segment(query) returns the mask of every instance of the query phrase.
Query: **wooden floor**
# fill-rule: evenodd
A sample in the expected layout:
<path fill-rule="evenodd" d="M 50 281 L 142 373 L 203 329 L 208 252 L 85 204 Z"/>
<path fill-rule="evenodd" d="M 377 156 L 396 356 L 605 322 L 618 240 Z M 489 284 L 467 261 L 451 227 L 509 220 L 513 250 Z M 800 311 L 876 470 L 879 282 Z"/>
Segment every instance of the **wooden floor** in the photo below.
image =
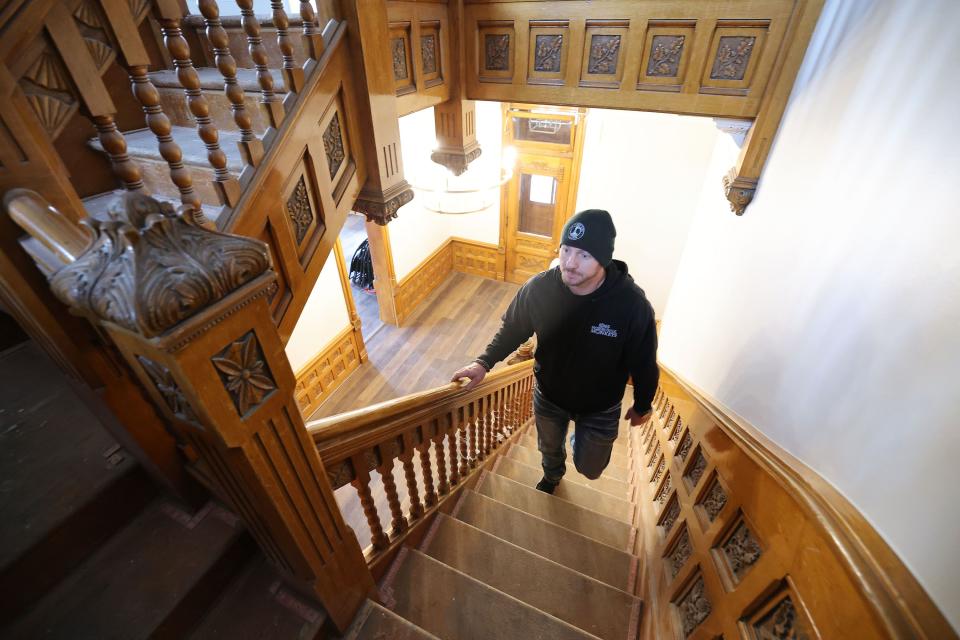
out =
<path fill-rule="evenodd" d="M 480 355 L 500 325 L 500 318 L 520 286 L 455 272 L 424 301 L 402 328 L 387 324 L 366 343 L 369 360 L 358 368 L 318 409 L 310 418 L 317 419 L 442 385 L 448 382 L 452 373 Z"/>
<path fill-rule="evenodd" d="M 365 290 L 351 282 L 351 291 L 357 311 L 361 321 L 361 333 L 364 340 L 368 340 L 385 325 L 380 318 L 377 296 L 373 290 Z M 364 215 L 350 214 L 344 224 L 339 237 L 343 251 L 344 259 L 348 274 L 353 255 L 362 242 L 367 239 Z"/>

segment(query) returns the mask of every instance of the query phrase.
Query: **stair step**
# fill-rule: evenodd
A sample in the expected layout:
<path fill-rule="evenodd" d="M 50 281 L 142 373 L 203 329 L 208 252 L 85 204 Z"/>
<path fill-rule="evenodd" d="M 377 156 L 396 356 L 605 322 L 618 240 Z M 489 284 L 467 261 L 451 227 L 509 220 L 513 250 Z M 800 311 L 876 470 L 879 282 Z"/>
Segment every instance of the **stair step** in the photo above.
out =
<path fill-rule="evenodd" d="M 636 533 L 634 527 L 625 522 L 596 513 L 573 503 L 547 494 L 498 474 L 484 473 L 475 490 L 481 494 L 537 517 L 548 521 L 585 536 L 619 549 L 631 550 Z"/>
<path fill-rule="evenodd" d="M 426 540 L 422 551 L 433 558 L 525 603 L 605 640 L 619 640 L 635 637 L 640 609 L 640 600 L 634 596 L 510 543 L 461 521 L 439 513 Z"/>
<path fill-rule="evenodd" d="M 159 153 L 157 140 L 149 129 L 141 129 L 124 133 L 129 155 L 140 169 L 144 183 L 150 193 L 174 199 L 179 199 L 179 191 L 170 178 L 168 165 Z M 170 133 L 182 150 L 184 164 L 191 172 L 195 191 L 203 204 L 217 206 L 221 204 L 213 186 L 214 172 L 207 159 L 207 149 L 194 128 L 175 125 Z M 219 132 L 219 143 L 227 159 L 227 170 L 236 177 L 240 175 L 244 165 L 237 144 L 240 138 L 240 132 L 226 129 Z M 98 138 L 89 140 L 90 147 L 102 152 L 103 148 Z"/>
<path fill-rule="evenodd" d="M 241 638 L 312 638 L 317 635 L 326 617 L 324 612 L 293 593 L 282 584 L 276 570 L 272 568 L 262 555 L 257 554 L 227 588 L 190 637 L 196 640 L 234 640 Z"/>
<path fill-rule="evenodd" d="M 629 495 L 631 489 L 627 483 L 608 476 L 605 469 L 601 477 L 594 480 L 590 480 L 576 471 L 571 457 L 568 453 L 567 472 L 564 479 L 608 493 L 617 497 L 624 497 Z M 511 447 L 506 456 L 511 459 L 534 468 L 541 468 L 541 456 L 539 451 L 533 450 L 518 444 Z"/>
<path fill-rule="evenodd" d="M 205 67 L 197 67 L 202 92 L 208 103 L 211 120 L 220 131 L 233 131 L 237 129 L 233 117 L 232 106 L 224 91 L 223 77 L 217 68 Z M 161 106 L 174 125 L 188 127 L 195 127 L 195 119 L 189 109 L 175 70 L 160 70 L 148 74 L 160 94 Z M 245 108 L 251 118 L 252 130 L 260 136 L 268 128 L 268 122 L 260 105 L 260 88 L 256 70 L 250 69 L 238 68 L 236 73 L 238 84 L 245 93 Z M 284 93 L 283 77 L 280 69 L 270 69 L 274 82 L 276 100 L 282 100 Z"/>
<path fill-rule="evenodd" d="M 451 516 L 518 546 L 617 588 L 630 592 L 635 575 L 637 559 L 623 550 L 605 544 L 472 491 L 466 491 Z"/>
<path fill-rule="evenodd" d="M 211 503 L 195 516 L 191 516 L 169 501 L 158 500 L 104 545 L 71 575 L 45 597 L 15 625 L 9 637 L 52 638 L 76 639 L 81 629 L 84 637 L 137 639 L 153 636 L 181 637 L 195 625 L 201 612 L 209 606 L 255 547 L 233 517 Z"/>
<path fill-rule="evenodd" d="M 101 221 L 111 220 L 110 209 L 124 196 L 125 190 L 116 190 L 88 197 L 82 200 L 85 210 L 89 216 Z M 214 223 L 223 211 L 222 207 L 203 204 L 201 208 L 206 218 Z M 179 199 L 154 194 L 153 197 L 161 201 L 170 202 L 176 210 L 182 204 Z"/>
<path fill-rule="evenodd" d="M 438 638 L 380 605 L 368 600 L 363 609 L 359 612 L 353 625 L 353 630 L 344 637 L 348 640 L 439 640 Z M 259 638 L 267 636 L 256 636 Z"/>
<path fill-rule="evenodd" d="M 406 548 L 398 555 L 396 571 L 392 570 L 383 590 L 390 609 L 410 622 L 444 640 L 488 640 L 492 638 L 523 638 L 533 640 L 588 640 L 596 637 L 495 589 L 416 550 Z"/>
<path fill-rule="evenodd" d="M 615 445 L 611 454 L 610 465 L 625 469 L 629 469 L 629 462 L 628 455 L 622 447 L 622 445 Z M 532 430 L 521 437 L 517 442 L 521 445 L 534 450 L 539 451 L 537 441 L 536 432 Z"/>
<path fill-rule="evenodd" d="M 607 493 L 574 482 L 565 477 L 557 486 L 553 495 L 599 513 L 628 523 L 632 522 L 634 506 L 625 499 L 619 498 Z M 542 477 L 542 469 L 525 465 L 507 457 L 500 457 L 493 469 L 494 472 L 529 486 L 535 486 Z M 577 473 L 568 471 L 568 476 Z"/>

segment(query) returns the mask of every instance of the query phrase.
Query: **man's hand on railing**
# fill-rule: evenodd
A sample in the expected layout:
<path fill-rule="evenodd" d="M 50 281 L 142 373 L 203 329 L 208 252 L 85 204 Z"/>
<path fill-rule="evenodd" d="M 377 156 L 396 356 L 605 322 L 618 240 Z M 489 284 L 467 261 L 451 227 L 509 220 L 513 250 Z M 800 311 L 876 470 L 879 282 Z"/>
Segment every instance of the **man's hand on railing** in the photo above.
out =
<path fill-rule="evenodd" d="M 484 378 L 487 372 L 486 368 L 476 362 L 460 369 L 453 374 L 451 381 L 456 382 L 463 378 L 467 378 L 471 381 L 463 388 L 466 390 L 474 389 Z"/>

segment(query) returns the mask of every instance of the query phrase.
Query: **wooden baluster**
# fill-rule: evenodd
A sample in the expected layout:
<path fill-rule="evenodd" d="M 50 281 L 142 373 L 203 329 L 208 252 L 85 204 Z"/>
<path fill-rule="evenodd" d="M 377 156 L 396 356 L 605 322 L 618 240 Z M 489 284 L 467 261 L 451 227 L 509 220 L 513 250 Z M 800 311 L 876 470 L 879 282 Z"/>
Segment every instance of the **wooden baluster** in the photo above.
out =
<path fill-rule="evenodd" d="M 501 402 L 501 410 L 505 427 L 508 432 L 512 433 L 516 430 L 517 426 L 514 421 L 514 417 L 511 411 L 511 402 L 513 394 L 513 389 L 512 385 L 508 385 L 503 388 L 503 396 Z"/>
<path fill-rule="evenodd" d="M 427 507 L 430 507 L 437 503 L 438 498 L 435 491 L 431 468 L 430 455 L 430 447 L 431 441 L 425 437 L 419 448 L 420 459 L 424 482 L 425 490 L 425 502 Z"/>
<path fill-rule="evenodd" d="M 479 433 L 480 425 L 479 425 L 477 401 L 474 401 L 468 404 L 468 428 L 471 435 L 471 457 L 469 463 L 471 468 L 475 467 L 478 463 L 480 459 L 479 450 Z"/>
<path fill-rule="evenodd" d="M 424 508 L 420 500 L 419 492 L 413 460 L 415 448 L 413 444 L 412 436 L 406 432 L 403 437 L 404 449 L 399 457 L 403 466 L 410 504 L 410 519 L 415 520 L 421 517 L 424 512 Z"/>
<path fill-rule="evenodd" d="M 310 60 L 316 61 L 321 57 L 325 49 L 325 46 L 314 9 L 311 2 L 307 0 L 301 0 L 300 5 L 300 13 L 302 21 L 304 47 Z"/>
<path fill-rule="evenodd" d="M 482 449 L 485 457 L 489 457 L 491 452 L 494 426 L 493 417 L 493 393 L 484 397 L 484 407 L 483 424 L 484 422 Z"/>
<path fill-rule="evenodd" d="M 495 449 L 499 447 L 506 435 L 504 431 L 502 408 L 502 404 L 505 396 L 505 389 L 499 389 L 494 392 L 493 409 L 493 439 L 492 444 Z"/>
<path fill-rule="evenodd" d="M 446 418 L 436 420 L 437 432 L 433 439 L 437 465 L 438 485 L 438 490 L 440 495 L 445 495 L 449 492 L 450 486 L 448 482 L 447 475 L 444 449 L 443 445 L 445 436 L 447 432 L 446 425 Z"/>
<path fill-rule="evenodd" d="M 527 398 L 526 387 L 526 383 L 522 383 L 517 386 L 520 387 L 518 395 L 518 408 L 519 420 L 522 425 L 530 416 L 530 404 Z"/>
<path fill-rule="evenodd" d="M 469 471 L 469 464 L 468 445 L 469 437 L 467 407 L 462 406 L 457 409 L 457 413 L 459 425 L 458 430 L 458 437 L 460 452 L 460 459 L 459 474 L 461 478 L 465 478 Z"/>
<path fill-rule="evenodd" d="M 206 26 L 206 34 L 213 50 L 216 65 L 224 80 L 224 92 L 231 105 L 234 121 L 241 133 L 241 137 L 238 146 L 245 165 L 253 167 L 259 166 L 264 154 L 263 144 L 256 136 L 252 128 L 252 117 L 246 108 L 244 90 L 239 84 L 236 76 L 237 64 L 229 48 L 228 34 L 221 24 L 219 7 L 216 0 L 199 0 L 199 8 Z"/>
<path fill-rule="evenodd" d="M 383 482 L 384 488 L 392 518 L 391 525 L 391 534 L 396 537 L 408 529 L 408 523 L 403 514 L 393 474 L 394 460 L 390 458 L 384 461 L 381 466 L 377 469 L 381 476 Z"/>
<path fill-rule="evenodd" d="M 273 22 L 277 30 L 278 45 L 283 59 L 282 67 L 285 86 L 287 93 L 298 93 L 302 90 L 304 83 L 304 70 L 296 64 L 294 56 L 294 49 L 289 33 L 289 20 L 285 10 L 283 0 L 271 0 L 271 5 L 273 12 Z"/>
<path fill-rule="evenodd" d="M 119 178 L 127 190 L 145 192 L 145 188 L 139 168 L 130 158 L 127 152 L 127 145 L 124 136 L 118 129 L 112 115 L 91 116 L 98 134 L 98 138 L 104 150 L 110 159 L 114 174 Z"/>
<path fill-rule="evenodd" d="M 480 397 L 475 402 L 474 437 L 473 443 L 474 445 L 474 460 L 477 465 L 484 459 L 485 427 L 486 429 L 485 418 L 486 413 L 485 408 L 486 398 Z"/>
<path fill-rule="evenodd" d="M 193 187 L 191 172 L 184 166 L 182 150 L 171 135 L 172 129 L 171 122 L 162 109 L 159 92 L 150 79 L 148 73 L 148 65 L 138 65 L 128 69 L 133 93 L 142 106 L 147 126 L 157 139 L 159 152 L 168 165 L 171 179 L 180 193 L 181 202 L 196 212 L 201 211 L 201 202 Z"/>
<path fill-rule="evenodd" d="M 447 440 L 448 444 L 450 475 L 450 483 L 451 487 L 455 486 L 460 482 L 460 477 L 458 459 L 458 445 L 459 423 L 454 412 L 448 412 L 447 417 L 449 425 L 448 436 Z"/>
<path fill-rule="evenodd" d="M 267 65 L 268 59 L 266 50 L 262 42 L 260 26 L 253 10 L 253 0 L 236 0 L 237 4 L 241 10 L 241 23 L 247 37 L 248 49 L 257 71 L 258 81 L 261 88 L 261 106 L 266 115 L 271 129 L 278 129 L 284 118 L 284 113 L 282 105 L 275 96 L 273 78 Z M 264 136 L 265 142 L 269 142 L 274 132 L 269 132 Z"/>
<path fill-rule="evenodd" d="M 381 550 L 389 546 L 389 540 L 383 530 L 377 510 L 369 487 L 370 477 L 364 457 L 356 454 L 352 459 L 356 477 L 351 483 L 358 492 L 362 508 L 371 533 L 371 544 L 375 550 Z"/>
<path fill-rule="evenodd" d="M 197 122 L 197 132 L 207 149 L 208 160 L 214 171 L 215 177 L 214 182 L 221 204 L 231 207 L 238 203 L 241 192 L 239 182 L 227 171 L 227 159 L 219 144 L 219 134 L 209 115 L 209 106 L 201 88 L 199 76 L 190 57 L 190 48 L 181 31 L 179 14 L 163 13 L 160 23 L 166 46 L 177 69 L 177 75 L 186 96 L 189 110 Z"/>

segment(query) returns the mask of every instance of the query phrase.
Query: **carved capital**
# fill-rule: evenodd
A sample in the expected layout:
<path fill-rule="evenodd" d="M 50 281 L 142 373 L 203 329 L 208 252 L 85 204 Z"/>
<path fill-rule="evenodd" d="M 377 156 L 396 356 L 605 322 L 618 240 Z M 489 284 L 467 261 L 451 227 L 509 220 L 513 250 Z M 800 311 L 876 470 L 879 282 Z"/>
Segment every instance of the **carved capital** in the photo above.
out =
<path fill-rule="evenodd" d="M 381 192 L 369 191 L 365 189 L 361 192 L 353 206 L 354 211 L 365 214 L 368 221 L 374 222 L 380 225 L 385 225 L 391 220 L 397 217 L 397 211 L 404 205 L 412 201 L 414 194 L 409 184 L 405 180 L 385 191 Z"/>
<path fill-rule="evenodd" d="M 446 167 L 456 176 L 462 175 L 467 169 L 469 164 L 480 157 L 482 150 L 478 145 L 474 145 L 473 148 L 459 149 L 441 148 L 432 152 L 431 156 L 431 160 Z"/>
<path fill-rule="evenodd" d="M 147 337 L 157 336 L 216 302 L 271 268 L 268 246 L 258 240 L 221 233 L 200 226 L 192 211 L 186 210 L 177 213 L 172 206 L 137 192 L 127 192 L 111 211 L 111 220 L 105 222 L 89 219 L 83 222 L 94 230 L 95 239 L 91 246 L 73 262 L 51 276 L 51 287 L 56 296 L 75 312 L 95 320 L 110 322 Z"/>
<path fill-rule="evenodd" d="M 723 179 L 724 193 L 730 204 L 731 211 L 739 216 L 743 214 L 746 208 L 751 202 L 755 194 L 757 183 L 756 179 L 745 178 L 738 176 L 735 168 L 729 171 Z"/>

